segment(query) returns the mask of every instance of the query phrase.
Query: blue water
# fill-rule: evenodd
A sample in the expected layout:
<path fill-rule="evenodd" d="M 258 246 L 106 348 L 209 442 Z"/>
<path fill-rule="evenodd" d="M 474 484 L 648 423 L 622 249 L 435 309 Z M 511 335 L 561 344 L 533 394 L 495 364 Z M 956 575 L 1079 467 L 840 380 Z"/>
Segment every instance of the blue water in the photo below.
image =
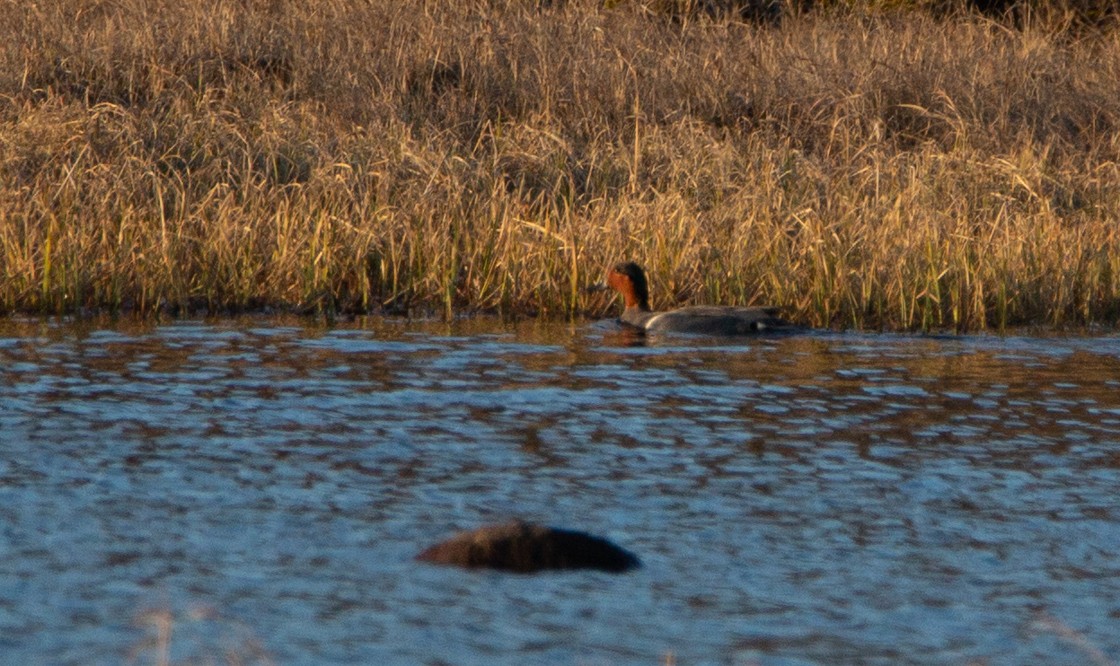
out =
<path fill-rule="evenodd" d="M 326 328 L 293 320 L 249 319 L 157 325 L 0 321 L 0 654 L 6 664 L 172 663 L 803 664 L 826 663 L 1114 664 L 1120 657 L 1120 340 L 1115 334 L 1092 337 L 928 337 L 837 334 L 722 341 L 698 338 L 634 339 L 605 324 L 412 323 L 372 320 Z M 573 572 L 532 576 L 463 571 L 414 562 L 416 552 L 456 531 L 516 517 L 594 532 L 640 555 L 645 566 L 632 574 Z"/>

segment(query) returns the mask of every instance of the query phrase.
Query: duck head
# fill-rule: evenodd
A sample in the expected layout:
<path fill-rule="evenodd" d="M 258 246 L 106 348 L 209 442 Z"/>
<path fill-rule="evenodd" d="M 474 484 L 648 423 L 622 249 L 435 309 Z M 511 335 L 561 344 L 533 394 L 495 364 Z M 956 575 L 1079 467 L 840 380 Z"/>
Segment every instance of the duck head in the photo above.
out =
<path fill-rule="evenodd" d="M 604 281 L 588 288 L 589 291 L 613 290 L 623 295 L 625 309 L 637 308 L 642 311 L 649 311 L 648 283 L 642 267 L 634 262 L 620 262 L 609 270 Z"/>

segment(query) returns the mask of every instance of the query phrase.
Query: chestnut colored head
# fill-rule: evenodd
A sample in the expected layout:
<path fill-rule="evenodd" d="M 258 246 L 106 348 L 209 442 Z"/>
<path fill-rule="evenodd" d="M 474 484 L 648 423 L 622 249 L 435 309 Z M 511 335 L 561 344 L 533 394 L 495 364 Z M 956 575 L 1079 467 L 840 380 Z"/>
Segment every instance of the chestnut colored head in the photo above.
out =
<path fill-rule="evenodd" d="M 634 262 L 623 262 L 616 264 L 607 274 L 607 285 L 612 289 L 622 294 L 626 308 L 636 307 L 644 312 L 649 310 L 649 298 L 648 285 L 645 274 L 641 266 Z"/>

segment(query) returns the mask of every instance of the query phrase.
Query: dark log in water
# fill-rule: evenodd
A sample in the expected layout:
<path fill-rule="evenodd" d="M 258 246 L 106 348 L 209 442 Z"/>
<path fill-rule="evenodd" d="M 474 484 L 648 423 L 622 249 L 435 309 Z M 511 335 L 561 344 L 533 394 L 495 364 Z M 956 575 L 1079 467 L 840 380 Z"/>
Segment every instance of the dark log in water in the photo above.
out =
<path fill-rule="evenodd" d="M 487 526 L 472 531 L 460 533 L 421 552 L 416 559 L 436 564 L 476 568 L 489 568 L 522 573 L 531 573 L 546 570 L 594 569 L 610 572 L 624 572 L 640 566 L 640 561 L 635 555 L 602 538 L 580 532 L 519 522 Z"/>

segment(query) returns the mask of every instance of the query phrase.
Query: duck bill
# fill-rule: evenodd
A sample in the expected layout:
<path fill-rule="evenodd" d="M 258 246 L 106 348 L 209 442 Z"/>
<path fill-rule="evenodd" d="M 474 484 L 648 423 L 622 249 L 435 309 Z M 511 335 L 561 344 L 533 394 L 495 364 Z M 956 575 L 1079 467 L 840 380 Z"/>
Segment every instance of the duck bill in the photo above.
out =
<path fill-rule="evenodd" d="M 590 285 L 584 288 L 585 293 L 596 293 L 609 290 L 610 288 L 608 284 L 604 281 L 602 281 L 597 283 Z"/>

